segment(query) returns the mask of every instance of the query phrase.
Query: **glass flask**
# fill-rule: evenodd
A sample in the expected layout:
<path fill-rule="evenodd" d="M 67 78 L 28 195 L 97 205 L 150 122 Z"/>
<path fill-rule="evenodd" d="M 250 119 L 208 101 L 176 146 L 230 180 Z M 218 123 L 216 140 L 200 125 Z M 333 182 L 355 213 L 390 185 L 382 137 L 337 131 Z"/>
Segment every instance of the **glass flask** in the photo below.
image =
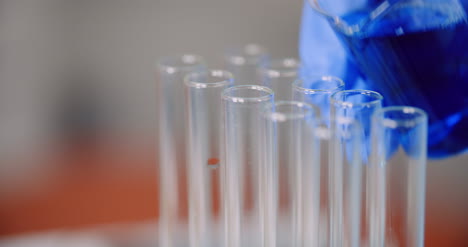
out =
<path fill-rule="evenodd" d="M 468 128 L 468 51 L 465 47 L 468 42 L 467 0 L 309 0 L 312 9 L 328 22 L 339 41 L 344 47 L 345 54 L 340 59 L 345 62 L 340 65 L 334 65 L 335 73 L 344 73 L 343 79 L 347 82 L 347 86 L 364 88 L 380 92 L 385 96 L 384 105 L 408 105 L 420 108 L 427 112 L 429 120 L 429 144 L 428 155 L 432 158 L 443 158 L 466 151 L 468 146 L 468 132 L 464 129 Z M 302 28 L 301 59 L 306 66 L 310 66 L 312 54 L 307 47 L 318 45 L 307 42 L 305 25 Z M 330 43 L 322 42 L 325 50 Z M 323 31 L 324 37 L 329 33 Z M 303 24 L 312 20 L 304 20 Z M 359 84 L 360 80 L 365 84 Z"/>

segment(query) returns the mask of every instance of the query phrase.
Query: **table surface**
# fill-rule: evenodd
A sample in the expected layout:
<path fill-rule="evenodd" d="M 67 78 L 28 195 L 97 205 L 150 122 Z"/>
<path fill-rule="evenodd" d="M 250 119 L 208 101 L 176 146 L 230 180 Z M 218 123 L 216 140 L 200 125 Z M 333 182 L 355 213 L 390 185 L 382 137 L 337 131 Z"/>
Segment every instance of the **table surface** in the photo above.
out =
<path fill-rule="evenodd" d="M 53 152 L 45 158 L 33 161 L 48 169 L 42 169 L 40 174 L 33 174 L 24 179 L 0 188 L 0 239 L 57 230 L 80 231 L 100 225 L 109 224 L 134 223 L 151 221 L 158 222 L 158 200 L 157 165 L 154 145 L 150 142 L 143 142 L 130 145 L 115 145 L 121 142 L 114 140 L 98 141 L 100 142 L 80 141 L 65 145 Z M 463 187 L 457 192 L 445 190 L 452 186 L 468 183 L 460 181 L 464 176 L 451 179 L 452 173 L 444 173 L 441 167 L 429 168 L 426 216 L 426 246 L 431 247 L 449 246 L 454 247 L 468 246 L 468 215 L 465 211 L 468 207 L 468 196 Z M 187 212 L 185 202 L 183 212 Z M 182 217 L 186 219 L 186 213 L 182 213 Z"/>

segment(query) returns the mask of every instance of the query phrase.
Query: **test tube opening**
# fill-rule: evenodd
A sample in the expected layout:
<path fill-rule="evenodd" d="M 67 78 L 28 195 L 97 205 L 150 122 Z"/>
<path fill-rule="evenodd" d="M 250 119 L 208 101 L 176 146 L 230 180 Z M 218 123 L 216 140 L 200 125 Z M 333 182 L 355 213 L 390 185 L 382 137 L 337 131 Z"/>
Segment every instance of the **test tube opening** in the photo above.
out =
<path fill-rule="evenodd" d="M 222 98 L 227 101 L 235 103 L 240 103 L 265 102 L 270 101 L 274 93 L 270 88 L 262 86 L 252 85 L 239 85 L 241 86 L 236 86 L 226 89 L 222 94 Z"/>
<path fill-rule="evenodd" d="M 310 78 L 310 77 L 302 79 L 297 80 L 293 83 L 293 87 L 295 91 L 301 92 L 305 94 L 317 94 L 328 93 L 330 94 L 344 89 L 345 83 L 340 78 L 332 76 L 324 75 L 322 76 L 318 76 Z"/>
<path fill-rule="evenodd" d="M 427 117 L 426 113 L 422 110 L 418 108 L 406 106 L 394 106 L 390 107 L 387 107 L 376 113 L 375 117 L 384 119 L 382 123 L 386 128 L 395 128 L 399 127 L 406 128 L 411 128 L 426 121 L 427 121 Z"/>
<path fill-rule="evenodd" d="M 428 130 L 424 127 L 428 119 L 426 113 L 422 110 L 418 108 L 406 106 L 393 106 L 391 107 L 386 107 L 375 113 L 373 121 L 376 121 L 375 126 L 381 130 L 379 131 L 384 131 L 381 138 L 385 138 L 385 153 L 381 153 L 388 159 L 392 157 L 397 152 L 400 147 L 402 147 L 406 154 L 417 159 L 426 154 L 422 152 L 425 147 L 425 141 L 424 136 Z"/>
<path fill-rule="evenodd" d="M 279 101 L 274 104 L 271 104 L 266 107 L 266 111 L 264 113 L 266 118 L 272 121 L 277 122 L 284 122 L 288 120 L 312 118 L 315 114 L 316 109 L 311 105 L 302 102 L 296 101 Z"/>
<path fill-rule="evenodd" d="M 263 67 L 259 69 L 260 73 L 264 76 L 271 78 L 288 77 L 297 77 L 298 73 L 300 69 L 300 63 L 297 59 L 293 58 L 283 58 L 285 59 L 281 59 L 273 60 L 267 64 Z"/>
<path fill-rule="evenodd" d="M 374 91 L 366 90 L 346 90 L 340 91 L 332 94 L 331 99 L 331 103 L 340 106 L 344 108 L 361 107 L 374 107 L 381 104 L 383 97 L 380 93 Z"/>
<path fill-rule="evenodd" d="M 222 70 L 211 70 L 207 71 L 195 72 L 187 75 L 184 80 L 186 85 L 190 87 L 200 88 L 217 87 L 221 87 L 229 85 L 233 83 L 233 76 L 230 72 Z"/>
<path fill-rule="evenodd" d="M 161 58 L 158 62 L 158 68 L 166 73 L 171 74 L 178 72 L 189 72 L 194 70 L 198 67 L 202 67 L 205 62 L 201 56 L 193 54 L 181 54 L 183 55 L 165 57 Z"/>
<path fill-rule="evenodd" d="M 334 93 L 343 90 L 345 85 L 343 81 L 339 78 L 327 75 L 316 75 L 314 76 L 309 76 L 306 78 L 299 79 L 293 82 L 292 87 L 293 95 L 293 99 L 309 103 L 319 108 L 319 113 L 322 119 L 326 121 L 330 118 L 330 96 Z"/>
<path fill-rule="evenodd" d="M 228 63 L 235 65 L 256 64 L 264 60 L 267 56 L 267 50 L 262 46 L 258 44 L 252 44 L 248 44 L 243 47 L 235 48 L 228 49 L 226 53 L 226 59 Z"/>

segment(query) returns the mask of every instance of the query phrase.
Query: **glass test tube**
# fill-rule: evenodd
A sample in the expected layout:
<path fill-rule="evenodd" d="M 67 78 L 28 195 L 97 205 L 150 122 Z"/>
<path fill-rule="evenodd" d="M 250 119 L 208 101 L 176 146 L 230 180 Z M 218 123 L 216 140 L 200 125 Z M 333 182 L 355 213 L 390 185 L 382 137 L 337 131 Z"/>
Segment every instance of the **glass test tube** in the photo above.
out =
<path fill-rule="evenodd" d="M 226 69 L 232 73 L 235 79 L 235 84 L 238 85 L 261 85 L 261 80 L 258 74 L 258 69 L 268 61 L 269 56 L 265 48 L 259 45 L 255 44 L 249 44 L 240 48 L 235 48 L 227 50 L 225 57 L 225 61 Z"/>
<path fill-rule="evenodd" d="M 267 171 L 264 171 L 261 165 L 261 157 L 263 153 L 262 136 L 262 124 L 260 114 L 265 105 L 273 103 L 274 97 L 273 91 L 267 87 L 252 85 L 233 86 L 225 90 L 222 95 L 224 112 L 224 152 L 221 166 L 223 175 L 223 201 L 225 226 L 224 247 L 264 246 L 265 233 L 264 222 L 266 210 L 261 197 L 266 195 L 264 183 Z"/>
<path fill-rule="evenodd" d="M 219 214 L 220 208 L 220 171 L 219 167 L 221 156 L 221 138 L 222 134 L 221 130 L 222 120 L 221 94 L 223 90 L 232 85 L 233 81 L 233 77 L 230 72 L 219 70 L 209 70 L 211 71 L 194 72 L 185 76 L 187 115 L 187 123 L 186 128 L 187 132 L 188 149 L 189 193 L 189 228 L 190 246 L 195 247 L 221 246 L 219 235 L 223 233 L 219 230 L 221 226 Z"/>
<path fill-rule="evenodd" d="M 382 103 L 383 97 L 377 92 L 365 90 L 345 90 L 333 93 L 330 100 L 331 106 L 331 117 L 338 119 L 351 119 L 359 125 L 360 134 L 358 134 L 361 148 L 362 171 L 361 192 L 362 197 L 361 210 L 361 246 L 368 246 L 369 236 L 369 190 L 372 189 L 369 184 L 369 179 L 368 172 L 371 153 L 371 119 L 373 114 L 382 108 Z"/>
<path fill-rule="evenodd" d="M 187 210 L 186 185 L 186 152 L 185 133 L 184 129 L 185 125 L 185 106 L 180 102 L 184 102 L 184 86 L 183 79 L 188 73 L 204 69 L 204 61 L 201 57 L 194 55 L 183 55 L 181 56 L 164 58 L 159 61 L 157 67 L 158 79 L 159 129 L 159 146 L 160 150 L 159 159 L 159 188 L 160 192 L 159 199 L 160 204 L 159 237 L 159 242 L 161 247 L 170 247 L 179 246 L 188 242 L 187 235 L 183 232 L 187 230 L 183 223 L 183 219 L 188 214 Z"/>
<path fill-rule="evenodd" d="M 291 100 L 292 96 L 291 85 L 298 77 L 300 66 L 300 64 L 298 60 L 294 58 L 286 58 L 282 59 L 274 60 L 267 62 L 265 66 L 259 68 L 259 72 L 261 79 L 263 85 L 268 87 L 272 89 L 275 93 L 275 100 L 280 101 Z"/>
<path fill-rule="evenodd" d="M 315 109 L 310 105 L 302 102 L 290 101 L 279 101 L 267 107 L 263 115 L 265 119 L 265 159 L 264 166 L 268 176 L 268 201 L 264 204 L 273 206 L 268 209 L 266 226 L 273 228 L 268 228 L 266 236 L 268 246 L 288 246 L 292 247 L 307 246 L 314 247 L 318 245 L 320 177 L 318 159 L 319 154 L 314 136 L 316 116 Z"/>
<path fill-rule="evenodd" d="M 427 133 L 427 114 L 422 110 L 417 108 L 404 106 L 395 106 L 381 109 L 374 114 L 372 124 L 373 134 L 372 138 L 373 152 L 370 173 L 372 189 L 371 193 L 370 236 L 370 246 L 381 247 L 385 246 L 420 247 L 424 246 L 425 185 L 426 181 Z"/>
<path fill-rule="evenodd" d="M 331 194 L 330 188 L 330 181 L 331 175 L 329 155 L 327 155 L 329 152 L 330 138 L 334 132 L 330 131 L 330 100 L 331 94 L 344 89 L 344 82 L 339 78 L 331 76 L 318 76 L 307 76 L 306 78 L 296 80 L 292 85 L 293 95 L 293 99 L 299 101 L 308 103 L 318 108 L 320 116 L 320 119 L 317 123 L 317 130 L 316 132 L 319 145 L 319 150 L 321 150 L 320 161 L 320 229 L 319 238 L 320 246 L 330 246 L 330 206 L 330 200 L 329 198 Z"/>
<path fill-rule="evenodd" d="M 292 88 L 293 92 L 293 99 L 302 102 L 306 102 L 315 106 L 319 108 L 319 115 L 324 121 L 328 121 L 330 117 L 330 98 L 333 93 L 344 90 L 345 84 L 341 79 L 333 76 L 329 76 L 325 75 L 320 76 L 307 76 L 306 78 L 297 80 L 293 82 Z"/>

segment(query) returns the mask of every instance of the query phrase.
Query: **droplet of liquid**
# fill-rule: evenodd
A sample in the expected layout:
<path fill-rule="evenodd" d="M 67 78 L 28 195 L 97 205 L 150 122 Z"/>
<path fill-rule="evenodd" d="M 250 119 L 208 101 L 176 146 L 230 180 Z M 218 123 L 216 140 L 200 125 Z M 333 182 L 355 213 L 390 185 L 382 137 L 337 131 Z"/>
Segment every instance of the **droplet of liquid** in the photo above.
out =
<path fill-rule="evenodd" d="M 215 169 L 219 167 L 219 159 L 217 158 L 210 158 L 209 160 L 208 158 L 207 164 L 210 168 Z"/>

